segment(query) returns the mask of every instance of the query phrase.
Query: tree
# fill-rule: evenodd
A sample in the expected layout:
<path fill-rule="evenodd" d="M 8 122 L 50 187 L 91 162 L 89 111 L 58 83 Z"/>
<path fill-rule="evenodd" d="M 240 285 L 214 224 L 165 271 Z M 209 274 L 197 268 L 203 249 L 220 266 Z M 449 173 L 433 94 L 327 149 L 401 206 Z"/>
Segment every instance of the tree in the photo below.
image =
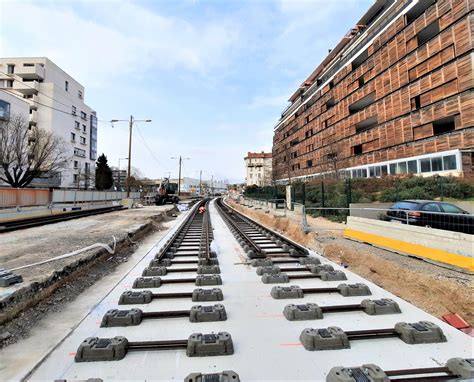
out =
<path fill-rule="evenodd" d="M 1 168 L 0 179 L 13 187 L 20 188 L 25 187 L 32 182 L 34 178 L 41 176 L 52 176 L 65 167 L 68 159 L 64 153 L 65 151 L 64 141 L 52 133 L 43 129 L 35 127 L 30 129 L 26 119 L 21 115 L 14 114 L 8 121 L 2 121 L 0 124 L 0 164 Z"/>
<path fill-rule="evenodd" d="M 113 184 L 112 170 L 109 168 L 107 157 L 102 153 L 98 158 L 96 164 L 95 184 L 97 190 L 107 190 L 111 188 Z"/>

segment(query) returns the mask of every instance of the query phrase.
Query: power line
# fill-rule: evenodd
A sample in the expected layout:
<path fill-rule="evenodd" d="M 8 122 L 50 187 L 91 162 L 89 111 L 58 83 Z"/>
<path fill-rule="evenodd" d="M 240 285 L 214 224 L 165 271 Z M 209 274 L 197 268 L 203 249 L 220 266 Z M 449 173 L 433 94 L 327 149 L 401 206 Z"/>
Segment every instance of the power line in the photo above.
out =
<path fill-rule="evenodd" d="M 138 125 L 139 124 L 135 122 L 137 129 L 136 129 L 145 147 L 149 152 L 153 159 L 161 166 L 166 167 L 161 160 L 158 159 L 148 145 L 142 134 L 140 129 Z"/>
<path fill-rule="evenodd" d="M 31 86 L 26 83 L 28 82 L 21 81 L 10 74 L 4 72 L 0 70 L 0 74 L 3 74 L 12 79 L 10 80 L 16 81 L 22 84 L 31 89 L 36 91 L 46 97 L 49 98 L 55 102 L 67 107 L 69 110 L 69 108 L 74 105 L 68 105 L 58 100 L 39 90 L 38 90 Z M 45 107 L 68 114 L 72 116 L 77 116 L 72 113 L 72 111 L 68 112 L 46 105 L 34 100 L 31 99 L 29 100 L 33 102 Z M 111 122 L 109 121 L 101 120 L 97 119 L 97 121 L 104 122 Z M 0 89 L 0 90 L 9 91 L 8 89 Z M 13 91 L 10 91 L 10 93 L 16 95 Z M 87 117 L 86 120 L 88 120 Z"/>

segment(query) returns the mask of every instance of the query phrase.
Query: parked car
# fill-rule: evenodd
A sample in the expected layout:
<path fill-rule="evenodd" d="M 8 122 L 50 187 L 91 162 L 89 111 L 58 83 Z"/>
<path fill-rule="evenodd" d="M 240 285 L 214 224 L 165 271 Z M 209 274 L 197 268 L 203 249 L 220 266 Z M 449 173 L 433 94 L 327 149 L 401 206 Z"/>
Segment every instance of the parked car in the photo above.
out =
<path fill-rule="evenodd" d="M 386 219 L 391 221 L 446 230 L 470 234 L 474 234 L 474 215 L 450 203 L 427 200 L 405 200 L 394 203 L 386 213 Z"/>

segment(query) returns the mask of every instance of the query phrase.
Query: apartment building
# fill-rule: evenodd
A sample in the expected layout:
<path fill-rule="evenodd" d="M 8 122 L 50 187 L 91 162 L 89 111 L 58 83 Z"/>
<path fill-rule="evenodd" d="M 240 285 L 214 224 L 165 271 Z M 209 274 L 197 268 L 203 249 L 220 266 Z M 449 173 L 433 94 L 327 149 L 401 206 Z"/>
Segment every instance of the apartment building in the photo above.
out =
<path fill-rule="evenodd" d="M 272 184 L 272 153 L 266 153 L 263 151 L 259 153 L 248 152 L 247 156 L 244 158 L 246 170 L 246 186 L 256 185 L 260 187 L 264 186 L 268 186 Z"/>
<path fill-rule="evenodd" d="M 25 58 L 0 58 L 0 88 L 9 93 L 29 103 L 29 120 L 30 128 L 36 127 L 51 131 L 64 140 L 69 159 L 67 167 L 61 172 L 57 186 L 64 188 L 90 188 L 94 187 L 93 178 L 97 156 L 97 121 L 96 112 L 84 103 L 85 91 L 82 85 L 47 58 L 41 57 L 29 57 Z"/>
<path fill-rule="evenodd" d="M 126 190 L 127 171 L 125 170 L 120 170 L 116 167 L 111 168 L 112 172 L 112 176 L 114 184 L 114 186 L 117 191 Z"/>
<path fill-rule="evenodd" d="M 473 1 L 467 0 L 377 0 L 374 4 L 293 94 L 274 129 L 273 146 L 273 166 L 275 178 L 281 183 L 294 179 L 306 180 L 337 172 L 346 177 L 374 177 L 409 174 L 428 175 L 460 175 L 473 173 L 474 153 L 474 104 Z"/>

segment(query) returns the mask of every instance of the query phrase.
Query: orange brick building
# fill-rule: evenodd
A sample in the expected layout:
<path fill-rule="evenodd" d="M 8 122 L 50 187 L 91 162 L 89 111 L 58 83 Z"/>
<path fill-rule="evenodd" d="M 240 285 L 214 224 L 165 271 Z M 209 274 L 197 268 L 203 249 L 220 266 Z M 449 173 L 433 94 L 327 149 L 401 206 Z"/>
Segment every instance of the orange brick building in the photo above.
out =
<path fill-rule="evenodd" d="M 294 93 L 289 100 L 291 104 L 283 112 L 274 130 L 273 145 L 273 176 L 280 182 L 297 179 L 306 180 L 336 171 L 345 177 L 370 177 L 411 173 L 423 175 L 444 174 L 460 175 L 473 172 L 474 154 L 474 53 L 473 46 L 474 24 L 474 0 L 378 0 Z"/>

